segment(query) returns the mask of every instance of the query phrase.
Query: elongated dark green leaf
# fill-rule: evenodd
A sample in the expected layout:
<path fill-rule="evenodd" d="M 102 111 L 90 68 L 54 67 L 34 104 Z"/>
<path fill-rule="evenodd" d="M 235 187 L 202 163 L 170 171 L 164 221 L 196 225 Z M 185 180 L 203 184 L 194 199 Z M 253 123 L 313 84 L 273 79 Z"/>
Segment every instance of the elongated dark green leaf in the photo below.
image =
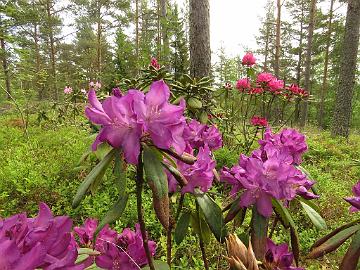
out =
<path fill-rule="evenodd" d="M 354 270 L 358 269 L 357 266 L 359 261 L 360 255 L 360 230 L 352 237 L 352 241 L 344 257 L 340 266 L 339 270 Z"/>
<path fill-rule="evenodd" d="M 309 217 L 312 222 L 317 228 L 322 230 L 327 228 L 325 220 L 321 217 L 319 213 L 305 202 L 301 201 L 300 202 L 306 213 Z"/>
<path fill-rule="evenodd" d="M 280 201 L 273 199 L 272 202 L 274 209 L 280 219 L 281 222 L 285 228 L 287 228 L 291 227 L 295 228 L 295 224 L 287 208 L 284 207 L 281 201 Z"/>
<path fill-rule="evenodd" d="M 167 263 L 159 260 L 154 260 L 154 266 L 156 270 L 170 270 L 170 268 Z M 140 269 L 146 270 L 150 270 L 150 267 L 148 266 L 145 267 Z"/>
<path fill-rule="evenodd" d="M 299 265 L 300 251 L 300 245 L 298 233 L 296 228 L 292 227 L 290 227 L 290 234 L 291 242 L 291 246 L 295 261 L 297 266 Z"/>
<path fill-rule="evenodd" d="M 112 223 L 120 218 L 124 211 L 126 207 L 129 195 L 126 192 L 123 196 L 119 196 L 118 200 L 115 203 L 112 207 L 105 215 L 98 225 L 94 234 L 94 239 L 95 239 L 97 235 L 103 227 L 107 224 L 108 224 Z"/>
<path fill-rule="evenodd" d="M 174 234 L 174 239 L 177 244 L 179 244 L 182 242 L 186 235 L 188 231 L 188 228 L 190 223 L 191 213 L 189 212 L 184 212 L 181 216 L 177 222 Z"/>
<path fill-rule="evenodd" d="M 114 174 L 116 186 L 118 190 L 119 194 L 120 197 L 124 196 L 126 191 L 127 180 L 126 175 L 125 163 L 121 155 L 121 153 L 122 152 L 118 151 L 115 156 Z"/>
<path fill-rule="evenodd" d="M 231 206 L 225 218 L 225 223 L 227 223 L 234 219 L 237 214 L 242 210 L 242 207 L 240 205 L 240 197 L 238 197 L 231 205 Z"/>
<path fill-rule="evenodd" d="M 73 208 L 76 208 L 80 203 L 81 202 L 92 183 L 98 179 L 100 177 L 102 178 L 105 173 L 106 170 L 113 158 L 116 150 L 114 149 L 108 153 L 93 169 L 87 176 L 81 184 L 74 198 L 72 205 Z"/>
<path fill-rule="evenodd" d="M 310 249 L 312 250 L 313 249 L 318 246 L 319 246 L 324 243 L 329 239 L 341 231 L 348 228 L 360 223 L 360 218 L 349 223 L 343 225 L 334 230 L 330 233 L 316 241 L 312 246 Z"/>
<path fill-rule="evenodd" d="M 143 153 L 143 158 L 145 174 L 147 181 L 153 183 L 155 195 L 158 199 L 161 199 L 168 195 L 168 181 L 161 162 L 158 155 L 154 149 L 150 147 L 145 147 Z"/>
<path fill-rule="evenodd" d="M 239 212 L 235 217 L 234 219 L 234 223 L 235 227 L 240 227 L 243 223 L 245 219 L 247 208 L 242 208 Z"/>
<path fill-rule="evenodd" d="M 201 109 L 202 107 L 202 103 L 199 99 L 192 97 L 187 100 L 187 104 L 190 108 L 195 109 Z"/>
<path fill-rule="evenodd" d="M 225 226 L 224 217 L 223 219 L 221 208 L 206 194 L 198 192 L 196 195 L 196 199 L 202 212 L 203 212 L 205 219 L 210 229 L 216 238 L 219 242 L 224 242 L 227 235 L 227 231 Z"/>
<path fill-rule="evenodd" d="M 316 211 L 318 212 L 322 211 L 321 210 L 318 205 L 315 204 L 313 200 L 307 200 L 304 198 L 300 196 L 298 196 L 295 198 L 299 201 L 301 201 L 307 204 Z"/>
<path fill-rule="evenodd" d="M 349 238 L 356 232 L 360 229 L 360 225 L 354 225 L 339 232 L 320 245 L 312 249 L 308 257 L 309 258 L 313 259 L 318 258 L 322 256 L 335 250 Z"/>
<path fill-rule="evenodd" d="M 255 206 L 253 206 L 252 210 L 251 231 L 251 240 L 253 248 L 255 255 L 258 260 L 262 260 L 264 257 L 266 250 L 267 233 L 268 225 L 269 220 L 258 212 Z"/>

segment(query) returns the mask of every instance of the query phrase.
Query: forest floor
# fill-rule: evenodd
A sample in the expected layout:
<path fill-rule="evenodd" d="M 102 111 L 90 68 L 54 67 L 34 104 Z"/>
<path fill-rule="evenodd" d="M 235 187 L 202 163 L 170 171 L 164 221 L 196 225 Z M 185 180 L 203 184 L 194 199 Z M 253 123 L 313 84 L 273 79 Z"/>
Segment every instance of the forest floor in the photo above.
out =
<path fill-rule="evenodd" d="M 85 124 L 55 124 L 48 121 L 37 124 L 37 114 L 30 115 L 28 129 L 29 139 L 23 136 L 23 125 L 21 120 L 15 113 L 4 112 L 0 117 L 0 216 L 6 216 L 23 211 L 27 211 L 32 214 L 37 213 L 37 205 L 40 201 L 44 201 L 50 205 L 55 214 L 62 215 L 69 215 L 79 222 L 87 217 L 101 217 L 111 204 L 113 189 L 105 182 L 104 186 L 96 196 L 87 198 L 79 209 L 71 209 L 71 201 L 76 191 L 78 184 L 83 180 L 83 173 L 74 169 L 82 155 L 88 148 L 92 140 L 89 136 L 89 130 Z M 328 227 L 327 231 L 319 231 L 313 227 L 310 221 L 299 211 L 296 215 L 295 219 L 299 227 L 299 232 L 302 258 L 305 258 L 310 246 L 320 237 L 337 227 L 354 219 L 356 214 L 349 215 L 349 206 L 342 198 L 351 195 L 351 188 L 360 178 L 360 150 L 360 135 L 355 134 L 351 136 L 349 140 L 331 138 L 330 133 L 314 128 L 308 128 L 302 132 L 306 133 L 309 149 L 304 158 L 303 165 L 317 182 L 316 186 L 321 196 L 318 202 L 322 215 L 327 222 Z M 346 244 L 337 251 L 319 260 L 302 260 L 303 265 L 308 269 L 336 269 L 345 251 Z M 124 220 L 115 224 L 118 228 L 132 223 L 136 216 L 136 211 L 133 204 L 126 210 Z M 155 218 L 149 218 L 149 229 L 153 228 L 155 232 L 151 236 L 156 239 L 164 240 L 161 230 L 157 224 Z M 184 257 L 182 251 L 194 257 L 190 252 L 199 252 L 195 247 L 178 247 L 179 257 Z M 280 231 L 276 231 L 274 235 L 275 240 L 284 240 Z M 162 244 L 160 244 L 159 257 L 163 258 Z M 197 259 L 193 259 L 192 269 L 200 269 L 195 266 Z M 218 255 L 214 250 L 209 250 L 209 254 L 213 254 Z M 194 241 L 191 239 L 186 243 L 194 245 Z M 151 206 L 151 200 L 144 200 Z M 184 262 L 180 259 L 181 264 L 186 268 Z"/>

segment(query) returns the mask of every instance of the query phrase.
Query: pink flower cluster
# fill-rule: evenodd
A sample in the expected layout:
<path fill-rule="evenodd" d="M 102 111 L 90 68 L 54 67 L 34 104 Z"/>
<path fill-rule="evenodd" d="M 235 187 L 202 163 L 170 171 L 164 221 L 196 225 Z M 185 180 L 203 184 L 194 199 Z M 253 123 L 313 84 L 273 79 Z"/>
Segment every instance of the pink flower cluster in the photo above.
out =
<path fill-rule="evenodd" d="M 70 94 L 74 91 L 73 90 L 70 86 L 66 86 L 64 89 L 64 93 L 66 94 Z"/>
<path fill-rule="evenodd" d="M 101 88 L 102 86 L 101 82 L 99 81 L 95 81 L 97 82 L 90 81 L 89 85 L 90 89 L 97 90 Z"/>
<path fill-rule="evenodd" d="M 247 52 L 249 53 L 246 53 L 242 59 L 242 65 L 248 66 L 250 67 L 256 64 L 256 59 L 252 53 L 251 52 Z"/>
<path fill-rule="evenodd" d="M 225 167 L 221 173 L 221 180 L 232 187 L 230 195 L 235 197 L 239 191 L 243 190 L 240 202 L 240 207 L 248 207 L 251 205 L 255 205 L 260 214 L 266 217 L 270 217 L 272 213 L 272 198 L 280 200 L 289 201 L 293 200 L 296 195 L 302 196 L 308 199 L 319 197 L 308 191 L 314 183 L 308 179 L 302 172 L 295 167 L 301 160 L 301 156 L 307 149 L 304 136 L 295 130 L 289 129 L 285 129 L 278 134 L 273 134 L 269 128 L 265 133 L 264 140 L 260 140 L 260 148 L 254 151 L 250 157 L 241 154 L 239 164 L 230 169 Z"/>
<path fill-rule="evenodd" d="M 253 116 L 250 121 L 251 125 L 259 127 L 266 127 L 268 126 L 268 122 L 266 118 L 258 116 Z"/>
<path fill-rule="evenodd" d="M 154 58 L 151 58 L 150 65 L 152 67 L 156 70 L 159 70 L 161 67 L 156 58 L 152 57 Z"/>
<path fill-rule="evenodd" d="M 66 216 L 60 216 L 54 217 L 49 208 L 45 203 L 40 203 L 38 216 L 34 218 L 28 218 L 25 213 L 19 214 L 0 220 L 0 269 L 10 270 L 31 270 L 35 269 L 56 270 L 82 270 L 88 267 L 94 263 L 103 269 L 136 270 L 144 266 L 148 263 L 143 244 L 143 240 L 137 223 L 135 232 L 127 228 L 120 234 L 113 230 L 107 225 L 100 231 L 94 243 L 92 243 L 95 231 L 98 224 L 97 220 L 93 219 L 87 219 L 82 227 L 75 227 L 72 233 L 72 220 Z M 79 263 L 76 263 L 79 247 L 93 248 L 100 253 L 98 255 L 89 257 Z M 153 256 L 157 247 L 155 242 L 149 241 L 149 247 Z M 79 240 L 79 244 L 75 241 Z"/>

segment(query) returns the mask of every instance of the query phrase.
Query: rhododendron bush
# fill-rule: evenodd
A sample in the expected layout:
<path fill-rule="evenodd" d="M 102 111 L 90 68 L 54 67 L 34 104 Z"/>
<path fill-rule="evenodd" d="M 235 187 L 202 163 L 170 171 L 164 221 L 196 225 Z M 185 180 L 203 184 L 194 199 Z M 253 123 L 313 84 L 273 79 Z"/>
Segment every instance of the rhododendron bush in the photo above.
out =
<path fill-rule="evenodd" d="M 300 270 L 300 249 L 298 227 L 293 218 L 294 213 L 303 212 L 318 230 L 325 229 L 326 225 L 315 202 L 319 195 L 314 188 L 315 182 L 302 166 L 303 155 L 308 149 L 305 136 L 295 129 L 282 127 L 287 123 L 285 117 L 295 113 L 302 99 L 309 97 L 307 92 L 295 85 L 285 86 L 284 82 L 267 73 L 255 73 L 256 58 L 249 52 L 242 60 L 247 76 L 237 81 L 234 90 L 230 83 L 226 83 L 219 100 L 215 100 L 217 91 L 209 87 L 211 80 L 204 78 L 200 80 L 184 76 L 178 80 L 171 78 L 164 68 L 154 58 L 140 78 L 129 80 L 121 87 L 114 88 L 109 96 L 101 93 L 101 82 L 91 82 L 89 91 L 85 91 L 87 96 L 86 117 L 98 130 L 91 147 L 92 151 L 101 151 L 97 164 L 92 168 L 78 188 L 72 204 L 74 208 L 79 207 L 86 196 L 94 192 L 109 171 L 113 172 L 116 189 L 113 205 L 100 221 L 89 218 L 80 226 L 73 227 L 72 220 L 67 216 L 54 217 L 46 204 L 41 203 L 38 217 L 28 218 L 24 213 L 0 220 L 0 259 L 0 269 L 84 269 L 88 267 L 97 267 L 103 269 L 168 269 L 175 265 L 174 248 L 182 243 L 191 233 L 196 236 L 204 269 L 210 269 L 206 248 L 211 238 L 227 249 L 223 257 L 233 269 L 289 269 Z M 353 260 L 358 247 L 359 224 L 356 220 L 315 243 L 309 257 L 318 257 L 338 247 L 343 241 L 331 239 L 341 232 L 342 240 L 355 235 L 347 256 Z M 144 198 L 151 201 L 157 220 L 162 227 L 161 233 L 166 239 L 166 246 L 151 241 L 147 230 L 149 214 L 144 211 Z M 134 230 L 126 228 L 120 233 L 110 228 L 109 224 L 121 219 L 130 198 L 136 200 L 137 221 Z M 222 148 L 225 142 L 236 150 L 240 149 L 238 162 L 229 167 L 217 168 L 214 152 Z M 360 189 L 358 183 L 353 190 L 354 196 L 345 200 L 352 205 L 351 212 L 359 211 L 360 206 Z M 288 243 L 271 240 L 275 228 L 283 232 Z M 64 95 L 74 95 L 74 90 L 67 85 Z M 240 239 L 235 234 L 239 228 L 246 235 Z M 166 263 L 156 254 L 160 247 Z"/>

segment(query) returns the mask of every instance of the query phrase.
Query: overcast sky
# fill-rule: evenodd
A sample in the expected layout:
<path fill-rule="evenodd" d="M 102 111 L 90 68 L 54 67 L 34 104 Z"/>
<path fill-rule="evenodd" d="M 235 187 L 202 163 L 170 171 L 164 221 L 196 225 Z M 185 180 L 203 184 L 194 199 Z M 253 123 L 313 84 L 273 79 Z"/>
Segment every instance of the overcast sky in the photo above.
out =
<path fill-rule="evenodd" d="M 213 54 L 221 47 L 225 48 L 226 55 L 231 56 L 241 55 L 248 49 L 252 50 L 256 49 L 256 41 L 255 37 L 259 32 L 261 18 L 264 16 L 267 0 L 210 0 L 210 12 L 211 46 Z M 329 1 L 324 2 L 316 7 L 323 9 L 323 12 L 327 12 L 329 8 Z M 342 4 L 342 8 L 338 9 L 339 4 L 335 4 L 335 8 L 337 12 L 346 13 L 346 5 Z M 180 5 L 178 6 L 183 7 L 186 0 L 175 0 Z M 284 9 L 283 12 L 282 17 L 286 19 L 289 15 Z"/>

